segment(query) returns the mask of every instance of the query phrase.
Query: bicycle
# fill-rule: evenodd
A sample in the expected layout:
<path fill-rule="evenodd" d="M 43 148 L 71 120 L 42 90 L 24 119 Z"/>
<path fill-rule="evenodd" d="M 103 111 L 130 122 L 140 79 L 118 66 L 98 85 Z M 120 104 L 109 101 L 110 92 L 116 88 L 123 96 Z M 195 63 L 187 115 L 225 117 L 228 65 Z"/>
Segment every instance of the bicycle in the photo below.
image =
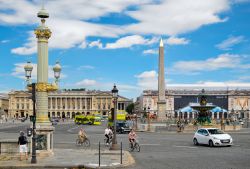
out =
<path fill-rule="evenodd" d="M 130 143 L 129 147 L 129 151 L 131 151 L 131 152 L 135 150 L 138 152 L 140 152 L 140 147 L 139 142 L 136 138 L 136 140 L 131 143 Z"/>
<path fill-rule="evenodd" d="M 89 147 L 90 145 L 90 141 L 86 136 L 83 141 L 79 138 L 76 139 L 76 146 L 82 146 Z"/>

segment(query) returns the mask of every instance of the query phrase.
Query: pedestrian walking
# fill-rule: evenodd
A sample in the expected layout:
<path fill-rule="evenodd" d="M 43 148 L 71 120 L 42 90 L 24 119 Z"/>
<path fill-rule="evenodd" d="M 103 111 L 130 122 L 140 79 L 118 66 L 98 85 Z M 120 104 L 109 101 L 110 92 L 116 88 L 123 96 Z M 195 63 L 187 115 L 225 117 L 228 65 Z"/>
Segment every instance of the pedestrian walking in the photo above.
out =
<path fill-rule="evenodd" d="M 28 140 L 27 142 L 27 137 L 25 136 L 23 131 L 20 131 L 20 135 L 18 139 L 19 150 L 20 154 L 20 161 L 22 161 L 22 154 L 24 153 L 26 160 L 28 160 L 28 155 L 27 146 Z"/>

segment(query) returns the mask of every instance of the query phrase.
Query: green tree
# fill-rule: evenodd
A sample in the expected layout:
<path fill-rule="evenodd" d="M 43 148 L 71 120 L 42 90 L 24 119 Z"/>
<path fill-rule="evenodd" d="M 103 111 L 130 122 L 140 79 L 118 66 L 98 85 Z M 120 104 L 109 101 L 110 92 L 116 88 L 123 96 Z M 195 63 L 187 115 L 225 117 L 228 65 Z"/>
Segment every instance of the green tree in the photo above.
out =
<path fill-rule="evenodd" d="M 130 113 L 128 114 L 133 114 L 134 110 L 134 103 L 132 103 L 128 105 L 126 109 L 126 112 Z"/>

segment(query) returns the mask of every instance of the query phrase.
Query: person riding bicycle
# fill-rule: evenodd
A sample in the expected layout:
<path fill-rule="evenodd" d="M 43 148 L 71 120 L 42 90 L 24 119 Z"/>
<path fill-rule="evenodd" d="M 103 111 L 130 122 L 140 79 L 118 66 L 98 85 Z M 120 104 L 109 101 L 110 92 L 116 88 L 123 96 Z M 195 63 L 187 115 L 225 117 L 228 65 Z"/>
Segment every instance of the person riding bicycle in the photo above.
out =
<path fill-rule="evenodd" d="M 130 133 L 128 134 L 129 140 L 131 147 L 133 147 L 136 140 L 137 135 L 136 134 L 134 130 L 135 129 L 131 129 Z"/>
<path fill-rule="evenodd" d="M 86 133 L 83 128 L 80 128 L 79 133 L 78 131 L 78 136 L 82 144 L 84 142 L 87 137 Z"/>
<path fill-rule="evenodd" d="M 110 126 L 110 128 L 107 127 L 105 130 L 104 134 L 107 139 L 106 144 L 108 145 L 110 141 L 111 138 L 112 140 L 113 134 L 113 133 Z"/>

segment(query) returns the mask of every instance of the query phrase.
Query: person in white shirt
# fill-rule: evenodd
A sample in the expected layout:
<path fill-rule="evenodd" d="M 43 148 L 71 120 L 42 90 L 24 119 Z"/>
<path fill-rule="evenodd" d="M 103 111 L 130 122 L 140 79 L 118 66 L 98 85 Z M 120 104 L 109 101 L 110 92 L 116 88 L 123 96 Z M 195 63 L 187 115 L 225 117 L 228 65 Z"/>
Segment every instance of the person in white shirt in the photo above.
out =
<path fill-rule="evenodd" d="M 109 142 L 112 137 L 113 133 L 110 127 L 109 129 L 108 126 L 105 130 L 104 134 L 107 139 L 106 144 L 109 144 Z"/>

